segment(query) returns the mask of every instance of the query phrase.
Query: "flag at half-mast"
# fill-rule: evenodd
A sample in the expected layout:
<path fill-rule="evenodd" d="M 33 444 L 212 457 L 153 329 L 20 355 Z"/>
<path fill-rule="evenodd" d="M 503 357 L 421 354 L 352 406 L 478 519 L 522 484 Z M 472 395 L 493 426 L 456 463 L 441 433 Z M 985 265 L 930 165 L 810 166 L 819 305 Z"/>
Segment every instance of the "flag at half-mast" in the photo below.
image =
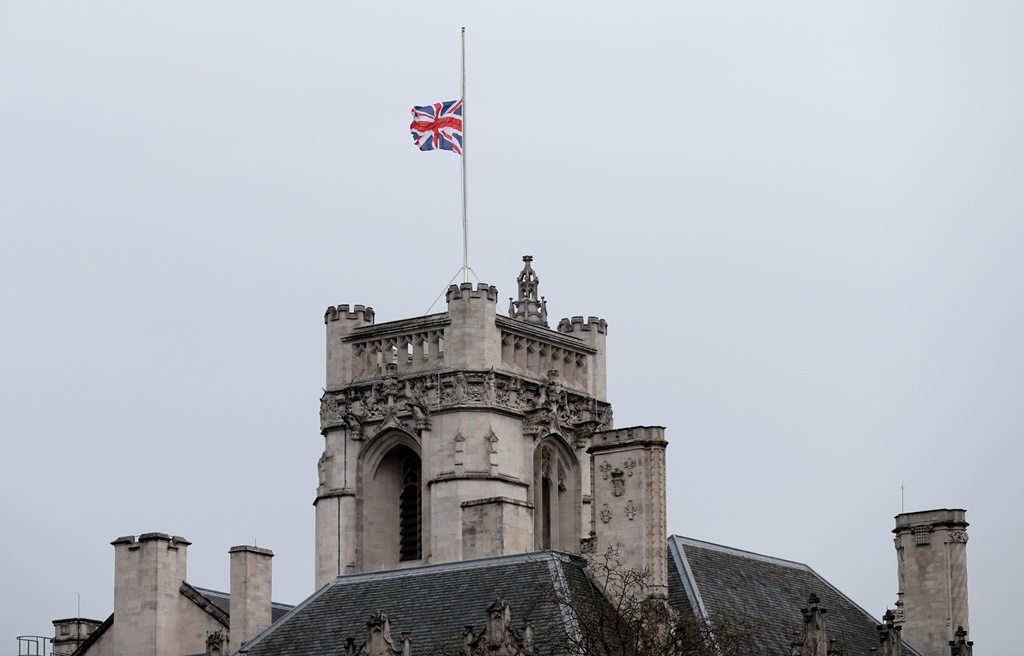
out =
<path fill-rule="evenodd" d="M 435 103 L 431 105 L 413 107 L 412 112 L 413 120 L 410 126 L 415 145 L 424 151 L 439 149 L 453 151 L 458 154 L 462 155 L 463 135 L 463 121 L 462 117 L 463 101 L 459 100 Z"/>

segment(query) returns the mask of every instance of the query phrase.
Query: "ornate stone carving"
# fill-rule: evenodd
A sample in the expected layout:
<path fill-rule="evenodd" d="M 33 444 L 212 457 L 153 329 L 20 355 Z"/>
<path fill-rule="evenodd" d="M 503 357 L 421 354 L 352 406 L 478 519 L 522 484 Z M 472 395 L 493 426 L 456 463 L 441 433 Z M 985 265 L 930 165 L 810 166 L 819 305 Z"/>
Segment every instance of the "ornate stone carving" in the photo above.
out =
<path fill-rule="evenodd" d="M 828 644 L 825 619 L 826 609 L 819 606 L 820 600 L 815 593 L 811 593 L 808 599 L 807 607 L 800 609 L 803 616 L 803 624 L 800 641 L 791 643 L 792 651 L 792 656 L 827 656 Z"/>
<path fill-rule="evenodd" d="M 611 479 L 613 496 L 618 497 L 623 496 L 625 492 L 625 482 L 623 478 L 623 471 L 616 469 L 611 472 Z"/>
<path fill-rule="evenodd" d="M 638 513 L 639 509 L 632 500 L 629 500 L 626 505 L 625 510 L 625 514 L 628 520 L 633 520 Z"/>
<path fill-rule="evenodd" d="M 523 414 L 523 432 L 538 441 L 549 434 L 557 434 L 577 448 L 586 448 L 593 433 L 611 427 L 611 406 L 563 386 L 556 370 L 551 371 L 546 382 L 538 382 L 491 370 L 478 372 L 460 371 L 446 374 L 420 373 L 402 378 L 394 362 L 384 365 L 379 379 L 355 384 L 339 392 L 326 392 L 321 399 L 321 430 L 341 425 L 349 427 L 351 439 L 361 440 L 389 426 L 399 427 L 409 432 L 430 430 L 432 413 L 440 407 L 462 405 L 483 405 L 499 407 Z"/>
<path fill-rule="evenodd" d="M 953 530 L 949 532 L 949 540 L 950 542 L 967 544 L 969 538 L 967 532 L 963 530 Z"/>
<path fill-rule="evenodd" d="M 894 538 L 894 545 L 896 550 L 899 550 L 903 548 L 902 544 L 902 540 L 900 535 L 896 535 Z"/>
<path fill-rule="evenodd" d="M 345 652 L 347 656 L 411 656 L 411 639 L 409 633 L 402 633 L 401 646 L 396 646 L 391 636 L 390 622 L 387 615 L 380 610 L 369 617 L 367 624 L 367 638 L 361 648 L 355 650 L 355 642 L 354 638 L 348 638 Z"/>
<path fill-rule="evenodd" d="M 950 649 L 950 656 L 972 656 L 973 652 L 973 641 L 966 641 L 967 633 L 962 626 L 958 626 L 955 636 L 956 639 L 948 642 Z"/>
<path fill-rule="evenodd" d="M 596 553 L 596 537 L 590 537 L 581 539 L 580 552 L 583 555 L 593 554 Z"/>
<path fill-rule="evenodd" d="M 324 391 L 323 395 L 321 398 L 320 415 L 321 429 L 340 423 L 343 419 L 344 409 L 339 403 L 335 394 Z"/>
<path fill-rule="evenodd" d="M 497 393 L 496 378 L 492 367 L 490 371 L 485 374 L 484 378 L 482 399 L 483 403 L 492 404 L 497 400 Z"/>
<path fill-rule="evenodd" d="M 612 517 L 612 512 L 608 505 L 604 503 L 600 512 L 600 517 L 603 523 L 609 523 Z"/>
<path fill-rule="evenodd" d="M 217 630 L 207 635 L 205 656 L 227 656 L 228 652 L 228 636 L 221 630 Z"/>
<path fill-rule="evenodd" d="M 603 475 L 603 477 L 606 481 L 609 477 L 609 474 L 612 468 L 611 464 L 607 461 L 604 461 L 599 468 Z"/>
<path fill-rule="evenodd" d="M 533 656 L 533 651 L 534 632 L 530 619 L 524 620 L 521 634 L 512 627 L 510 606 L 501 597 L 497 598 L 487 609 L 487 623 L 485 628 L 478 636 L 474 634 L 472 626 L 467 626 L 463 634 L 464 641 L 463 652 L 464 656 Z"/>
<path fill-rule="evenodd" d="M 636 462 L 633 458 L 628 458 L 623 465 L 623 469 L 626 471 L 628 476 L 633 476 L 633 470 L 636 466 Z"/>
<path fill-rule="evenodd" d="M 891 610 L 887 610 L 883 617 L 883 623 L 877 626 L 879 640 L 880 646 L 878 652 L 880 656 L 902 656 L 902 641 L 900 635 L 903 627 L 896 623 L 896 614 Z"/>
<path fill-rule="evenodd" d="M 513 300 L 510 296 L 509 317 L 529 323 L 533 323 L 547 327 L 547 317 L 546 300 L 541 296 L 538 300 L 539 278 L 531 268 L 532 256 L 523 256 L 524 267 L 517 278 L 518 290 L 518 300 Z"/>

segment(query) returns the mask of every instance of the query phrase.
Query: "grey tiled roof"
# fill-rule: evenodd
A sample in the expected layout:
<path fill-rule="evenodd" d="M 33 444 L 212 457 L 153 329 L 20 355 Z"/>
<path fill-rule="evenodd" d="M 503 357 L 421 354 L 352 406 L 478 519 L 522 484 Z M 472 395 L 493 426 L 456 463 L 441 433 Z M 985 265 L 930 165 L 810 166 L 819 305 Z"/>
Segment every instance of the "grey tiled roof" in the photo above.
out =
<path fill-rule="evenodd" d="M 193 588 L 204 596 L 215 606 L 226 613 L 230 615 L 230 594 L 224 592 L 193 586 Z M 274 602 L 271 607 L 272 619 L 275 622 L 289 612 L 295 606 Z"/>
<path fill-rule="evenodd" d="M 344 653 L 347 638 L 354 638 L 357 646 L 365 642 L 367 617 L 378 611 L 386 613 L 391 623 L 392 638 L 398 646 L 403 632 L 410 632 L 414 654 L 445 652 L 460 653 L 464 628 L 472 624 L 477 635 L 486 626 L 487 608 L 499 595 L 510 605 L 513 627 L 521 629 L 524 617 L 531 619 L 538 642 L 564 635 L 570 621 L 555 601 L 589 585 L 580 558 L 559 552 L 547 551 L 344 576 L 334 580 L 248 644 L 247 653 L 251 656 L 333 656 Z"/>
<path fill-rule="evenodd" d="M 828 639 L 839 639 L 849 655 L 868 654 L 879 647 L 876 619 L 806 565 L 673 535 L 669 539 L 670 557 L 670 600 L 678 609 L 713 619 L 720 616 L 749 619 L 756 624 L 759 644 L 765 654 L 789 655 L 791 642 L 797 639 L 803 623 L 801 609 L 805 607 L 811 592 L 819 596 L 821 606 L 827 609 L 826 622 Z"/>

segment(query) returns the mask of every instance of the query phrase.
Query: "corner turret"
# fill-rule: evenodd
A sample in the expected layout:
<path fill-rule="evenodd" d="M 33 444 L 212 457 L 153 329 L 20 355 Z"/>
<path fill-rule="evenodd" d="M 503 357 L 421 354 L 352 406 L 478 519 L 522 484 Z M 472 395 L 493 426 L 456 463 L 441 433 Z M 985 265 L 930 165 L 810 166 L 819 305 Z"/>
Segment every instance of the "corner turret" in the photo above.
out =
<path fill-rule="evenodd" d="M 324 317 L 327 335 L 326 344 L 326 379 L 327 389 L 337 389 L 349 383 L 353 377 L 352 360 L 348 355 L 348 350 L 343 344 L 344 338 L 358 328 L 374 324 L 374 309 L 356 304 L 351 311 L 348 304 L 327 307 Z"/>

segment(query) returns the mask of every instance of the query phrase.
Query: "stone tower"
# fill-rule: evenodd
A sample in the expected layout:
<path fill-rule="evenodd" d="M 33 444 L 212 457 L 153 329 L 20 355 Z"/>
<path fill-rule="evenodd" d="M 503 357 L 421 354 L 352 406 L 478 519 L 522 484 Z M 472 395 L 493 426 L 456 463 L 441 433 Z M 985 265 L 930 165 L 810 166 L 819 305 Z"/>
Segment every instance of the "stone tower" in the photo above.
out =
<path fill-rule="evenodd" d="M 326 447 L 318 463 L 319 479 L 316 501 L 316 584 L 318 588 L 339 575 L 432 562 L 442 562 L 550 548 L 579 553 L 581 540 L 591 533 L 589 449 L 594 432 L 611 428 L 611 408 L 606 399 L 605 370 L 606 322 L 595 317 L 562 319 L 555 330 L 548 328 L 546 299 L 538 295 L 539 280 L 527 255 L 518 280 L 518 299 L 511 298 L 507 317 L 497 314 L 498 289 L 486 284 L 451 285 L 446 296 L 447 312 L 378 324 L 372 309 L 361 305 L 329 307 L 325 315 L 327 342 L 326 390 L 321 400 L 320 419 Z"/>
<path fill-rule="evenodd" d="M 966 550 L 968 524 L 963 509 L 939 509 L 927 511 L 904 513 L 896 516 L 895 547 L 897 552 L 899 584 L 897 621 L 902 621 L 902 638 L 926 656 L 947 654 L 959 627 L 969 631 Z"/>

